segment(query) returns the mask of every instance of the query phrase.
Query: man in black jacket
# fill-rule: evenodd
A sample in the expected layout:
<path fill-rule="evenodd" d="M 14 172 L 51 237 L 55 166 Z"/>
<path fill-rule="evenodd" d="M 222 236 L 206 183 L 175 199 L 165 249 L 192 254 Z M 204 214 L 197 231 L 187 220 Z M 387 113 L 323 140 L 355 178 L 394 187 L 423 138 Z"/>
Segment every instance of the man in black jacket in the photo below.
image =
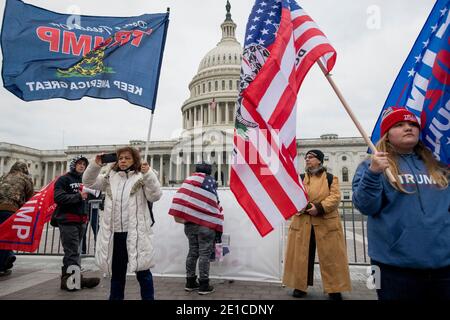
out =
<path fill-rule="evenodd" d="M 70 171 L 58 179 L 55 184 L 54 193 L 54 198 L 57 208 L 52 219 L 52 224 L 58 226 L 60 230 L 60 237 L 64 252 L 61 282 L 61 289 L 71 291 L 73 291 L 78 288 L 68 283 L 73 282 L 72 271 L 77 270 L 74 276 L 78 275 L 81 268 L 80 247 L 83 236 L 85 232 L 88 219 L 86 208 L 86 200 L 89 194 L 81 191 L 82 176 L 88 164 L 88 160 L 82 156 L 77 156 L 70 162 Z M 75 284 L 79 283 L 81 288 L 85 287 L 92 288 L 98 285 L 101 279 L 97 278 L 84 278 L 81 274 L 81 278 L 78 283 L 75 279 Z"/>

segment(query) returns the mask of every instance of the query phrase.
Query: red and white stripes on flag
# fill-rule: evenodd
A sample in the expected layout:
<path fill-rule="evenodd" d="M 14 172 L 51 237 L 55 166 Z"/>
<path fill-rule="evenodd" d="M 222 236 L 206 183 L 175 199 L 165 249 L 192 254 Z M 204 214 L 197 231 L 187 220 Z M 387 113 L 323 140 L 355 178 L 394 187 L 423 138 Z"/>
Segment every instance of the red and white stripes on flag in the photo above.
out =
<path fill-rule="evenodd" d="M 223 233 L 223 220 L 224 222 L 223 210 L 214 191 L 211 184 L 206 181 L 207 177 L 204 173 L 195 173 L 187 178 L 174 196 L 169 214 L 183 219 L 215 230 Z"/>
<path fill-rule="evenodd" d="M 238 103 L 230 186 L 238 201 L 250 218 L 261 235 L 265 236 L 277 226 L 305 207 L 307 203 L 307 198 L 296 169 L 297 146 L 296 141 L 296 104 L 297 94 L 305 76 L 316 61 L 321 58 L 329 72 L 333 68 L 336 58 L 336 52 L 325 36 L 311 18 L 292 0 L 257 0 L 249 19 L 243 57 L 241 76 L 241 90 Z M 274 11 L 280 14 L 275 37 L 265 36 L 268 32 L 267 24 L 273 17 Z M 265 22 L 259 25 L 261 33 L 255 28 L 260 20 Z M 267 18 L 263 15 L 268 12 Z M 278 6 L 279 10 L 273 10 Z"/>

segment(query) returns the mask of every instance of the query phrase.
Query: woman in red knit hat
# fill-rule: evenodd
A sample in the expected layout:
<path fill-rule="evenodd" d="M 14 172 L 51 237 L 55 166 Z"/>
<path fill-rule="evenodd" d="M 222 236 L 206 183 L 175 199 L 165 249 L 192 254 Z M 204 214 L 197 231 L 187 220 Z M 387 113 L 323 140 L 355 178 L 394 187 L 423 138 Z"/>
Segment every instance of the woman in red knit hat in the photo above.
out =
<path fill-rule="evenodd" d="M 353 202 L 363 215 L 368 215 L 368 232 L 369 254 L 372 264 L 379 267 L 379 271 L 374 276 L 380 280 L 377 292 L 379 300 L 398 300 L 441 299 L 450 300 L 450 194 L 448 186 L 448 168 L 436 160 L 430 150 L 419 140 L 420 126 L 414 114 L 404 108 L 390 108 L 384 113 L 381 125 L 381 138 L 377 145 L 379 151 L 359 166 L 353 181 Z M 396 180 L 391 182 L 383 173 L 389 167 Z"/>

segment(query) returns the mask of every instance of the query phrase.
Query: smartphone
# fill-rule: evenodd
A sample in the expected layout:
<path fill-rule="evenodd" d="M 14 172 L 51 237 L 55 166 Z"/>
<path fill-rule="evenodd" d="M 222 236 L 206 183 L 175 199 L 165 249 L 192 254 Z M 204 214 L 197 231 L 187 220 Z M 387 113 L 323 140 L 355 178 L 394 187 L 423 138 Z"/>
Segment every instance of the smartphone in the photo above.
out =
<path fill-rule="evenodd" d="M 117 162 L 117 154 L 115 153 L 108 153 L 110 154 L 105 154 L 101 155 L 101 159 L 102 163 L 108 163 Z"/>

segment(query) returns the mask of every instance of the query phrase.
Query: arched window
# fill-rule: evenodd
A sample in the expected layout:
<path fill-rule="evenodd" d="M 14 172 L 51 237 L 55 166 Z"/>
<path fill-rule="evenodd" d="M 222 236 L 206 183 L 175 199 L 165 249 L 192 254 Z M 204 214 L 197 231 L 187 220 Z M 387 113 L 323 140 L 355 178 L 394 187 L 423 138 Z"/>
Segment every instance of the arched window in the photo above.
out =
<path fill-rule="evenodd" d="M 349 180 L 349 176 L 348 169 L 347 167 L 343 167 L 342 172 L 342 181 L 344 182 L 348 182 Z"/>
<path fill-rule="evenodd" d="M 218 81 L 215 81 L 215 91 L 218 91 Z"/>
<path fill-rule="evenodd" d="M 231 87 L 233 87 L 233 83 L 232 80 L 229 80 L 229 90 L 230 90 L 234 89 Z"/>
<path fill-rule="evenodd" d="M 222 90 L 225 90 L 225 82 L 226 81 L 222 80 Z"/>
<path fill-rule="evenodd" d="M 208 92 L 211 92 L 211 82 L 208 82 Z"/>

